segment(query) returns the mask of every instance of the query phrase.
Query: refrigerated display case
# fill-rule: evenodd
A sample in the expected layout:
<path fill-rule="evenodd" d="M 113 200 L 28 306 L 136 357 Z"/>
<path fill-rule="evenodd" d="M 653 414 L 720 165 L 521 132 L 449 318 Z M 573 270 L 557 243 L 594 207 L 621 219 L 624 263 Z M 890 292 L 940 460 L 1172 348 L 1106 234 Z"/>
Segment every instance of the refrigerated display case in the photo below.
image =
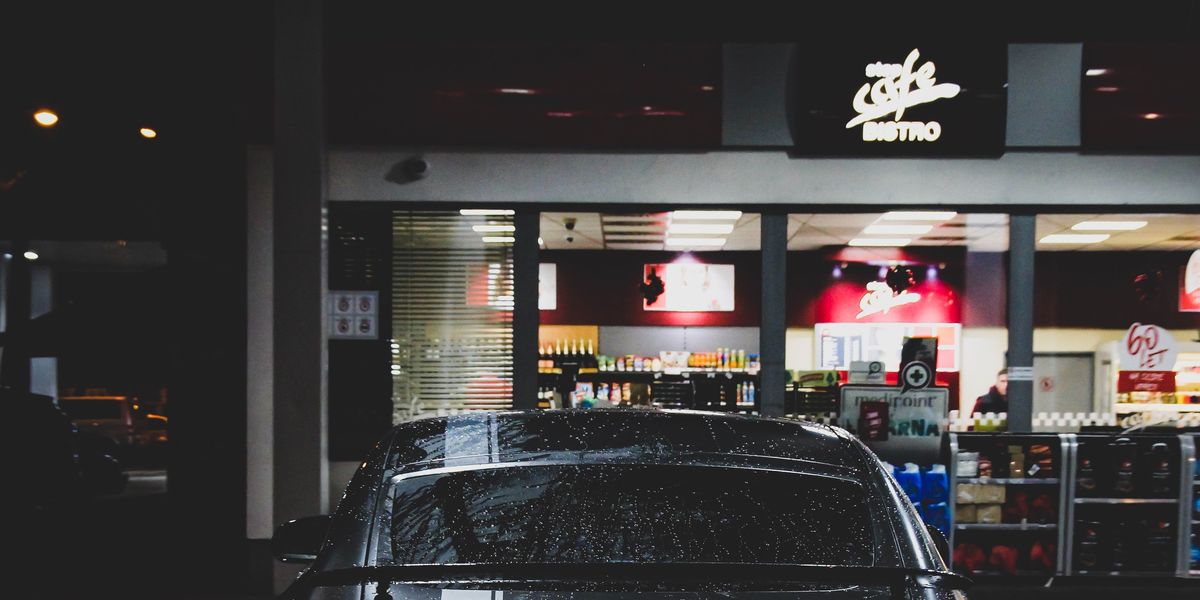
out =
<path fill-rule="evenodd" d="M 1135 413 L 1153 413 L 1161 417 L 1174 413 L 1200 413 L 1200 342 L 1177 342 L 1178 352 L 1173 369 L 1175 373 L 1175 392 L 1118 392 L 1117 383 L 1119 370 L 1118 343 L 1114 341 L 1101 345 L 1095 354 L 1096 367 L 1095 408 L 1097 412 L 1111 412 L 1119 415 Z"/>

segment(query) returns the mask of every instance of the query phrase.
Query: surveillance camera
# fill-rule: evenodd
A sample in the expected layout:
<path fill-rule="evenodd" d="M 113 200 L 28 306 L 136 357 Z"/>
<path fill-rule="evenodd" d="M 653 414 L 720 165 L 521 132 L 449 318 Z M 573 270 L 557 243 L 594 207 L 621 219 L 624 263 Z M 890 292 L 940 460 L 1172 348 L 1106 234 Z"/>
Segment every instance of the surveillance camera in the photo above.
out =
<path fill-rule="evenodd" d="M 567 234 L 564 238 L 566 242 L 571 243 L 573 243 L 574 239 L 574 236 L 570 234 Z"/>
<path fill-rule="evenodd" d="M 423 157 L 415 156 L 406 159 L 395 165 L 387 177 L 388 180 L 397 183 L 410 183 L 422 179 L 428 175 L 429 169 L 429 164 Z"/>
<path fill-rule="evenodd" d="M 566 217 L 563 221 L 565 228 L 570 231 L 575 229 L 576 223 L 576 217 Z"/>
<path fill-rule="evenodd" d="M 412 157 L 404 161 L 403 165 L 405 173 L 413 180 L 421 179 L 428 174 L 429 166 L 427 161 L 420 157 Z"/>

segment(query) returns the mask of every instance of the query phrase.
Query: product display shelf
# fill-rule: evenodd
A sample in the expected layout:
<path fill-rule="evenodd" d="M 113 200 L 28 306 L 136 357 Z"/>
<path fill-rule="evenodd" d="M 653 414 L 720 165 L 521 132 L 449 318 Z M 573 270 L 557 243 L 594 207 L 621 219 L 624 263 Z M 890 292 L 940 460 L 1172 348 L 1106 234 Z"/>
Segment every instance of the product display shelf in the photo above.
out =
<path fill-rule="evenodd" d="M 1067 533 L 1063 518 L 1068 509 L 1065 470 L 1068 464 L 1068 444 L 1066 434 L 1051 433 L 1039 434 L 1019 434 L 980 432 L 947 432 L 943 439 L 943 457 L 947 465 L 952 511 L 948 544 L 952 551 L 965 535 L 977 539 L 983 536 L 1052 536 L 1055 544 L 1055 569 L 1047 571 L 1031 570 L 1018 570 L 1013 574 L 992 570 L 982 570 L 971 572 L 970 577 L 1034 577 L 1047 578 L 1062 574 L 1066 564 L 1064 541 Z M 1057 522 L 1050 523 L 958 523 L 957 489 L 959 483 L 1002 484 L 1012 490 L 1052 488 L 1057 497 Z M 1052 448 L 1056 476 L 1043 478 L 1028 477 L 959 477 L 957 455 L 959 451 L 977 451 L 981 446 L 998 443 L 1015 445 L 1046 444 Z M 947 561 L 953 569 L 953 555 Z"/>
<path fill-rule="evenodd" d="M 1059 485 L 1061 482 L 1060 478 L 1044 478 L 1040 479 L 1034 478 L 959 478 L 958 483 L 981 483 L 985 484 L 990 483 L 1012 485 Z"/>
<path fill-rule="evenodd" d="M 1188 438 L 1191 444 L 1192 452 L 1192 458 L 1190 463 L 1184 463 L 1185 481 L 1189 476 L 1192 480 L 1192 486 L 1185 486 L 1186 492 L 1181 505 L 1181 515 L 1186 514 L 1190 524 L 1190 533 L 1185 544 L 1181 544 L 1181 557 L 1187 560 L 1183 563 L 1188 569 L 1187 576 L 1193 578 L 1200 578 L 1200 506 L 1196 505 L 1200 497 L 1200 460 L 1196 456 L 1196 442 L 1200 438 L 1200 434 L 1186 434 L 1180 438 Z"/>
<path fill-rule="evenodd" d="M 956 524 L 955 528 L 959 530 L 986 530 L 1009 531 L 1038 531 L 1055 530 L 1059 527 L 1057 523 L 1049 523 L 1045 524 L 1037 523 L 1022 524 L 1016 523 L 999 523 L 993 524 L 971 523 L 965 523 L 961 524 Z"/>
<path fill-rule="evenodd" d="M 1193 437 L 1189 434 L 1177 435 L 1163 434 L 1064 434 L 1068 439 L 1068 462 L 1066 474 L 1068 499 L 1064 530 L 1066 540 L 1065 575 L 1088 577 L 1150 577 L 1165 578 L 1197 576 L 1189 571 L 1192 498 L 1194 489 L 1192 470 L 1195 460 L 1195 446 Z M 1094 510 L 1110 510 L 1128 511 L 1149 510 L 1158 507 L 1169 511 L 1174 509 L 1175 563 L 1172 568 L 1158 570 L 1134 569 L 1076 568 L 1075 561 L 1079 543 L 1076 537 L 1078 511 L 1090 507 Z M 1178 482 L 1178 489 L 1174 498 L 1125 498 L 1080 496 L 1078 487 L 1080 450 L 1081 443 L 1095 444 L 1103 448 L 1119 438 L 1128 438 L 1142 444 L 1165 442 L 1175 446 L 1174 472 L 1170 476 Z M 1093 459 L 1103 453 L 1093 452 Z M 1105 520 L 1112 518 L 1110 513 Z"/>

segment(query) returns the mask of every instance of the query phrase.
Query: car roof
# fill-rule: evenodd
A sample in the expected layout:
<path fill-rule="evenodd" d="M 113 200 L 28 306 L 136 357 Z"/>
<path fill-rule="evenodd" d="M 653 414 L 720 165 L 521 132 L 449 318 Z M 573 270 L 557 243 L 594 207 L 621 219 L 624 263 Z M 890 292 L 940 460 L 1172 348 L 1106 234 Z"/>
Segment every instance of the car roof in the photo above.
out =
<path fill-rule="evenodd" d="M 388 468 L 394 472 L 488 463 L 505 462 L 567 456 L 583 461 L 623 459 L 638 462 L 667 462 L 690 461 L 702 457 L 748 462 L 785 464 L 800 471 L 861 471 L 863 457 L 853 439 L 838 428 L 815 423 L 713 412 L 630 408 L 605 409 L 561 409 L 492 412 L 484 411 L 412 421 L 393 427 Z"/>

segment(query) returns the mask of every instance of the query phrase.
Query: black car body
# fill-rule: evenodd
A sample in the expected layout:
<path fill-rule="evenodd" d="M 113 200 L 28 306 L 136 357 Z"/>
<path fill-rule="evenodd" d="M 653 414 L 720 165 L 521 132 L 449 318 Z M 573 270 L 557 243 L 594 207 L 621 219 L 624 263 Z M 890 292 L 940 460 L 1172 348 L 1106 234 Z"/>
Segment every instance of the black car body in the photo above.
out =
<path fill-rule="evenodd" d="M 493 412 L 421 420 L 399 425 L 377 444 L 350 483 L 313 562 L 283 596 L 290 598 L 439 598 L 471 592 L 553 598 L 646 595 L 688 596 L 758 596 L 817 592 L 847 598 L 951 598 L 967 582 L 947 571 L 930 536 L 903 492 L 870 450 L 841 429 L 795 421 L 699 412 L 617 409 Z M 299 520 L 283 526 L 274 541 L 277 557 L 304 560 L 289 537 L 324 522 Z"/>

